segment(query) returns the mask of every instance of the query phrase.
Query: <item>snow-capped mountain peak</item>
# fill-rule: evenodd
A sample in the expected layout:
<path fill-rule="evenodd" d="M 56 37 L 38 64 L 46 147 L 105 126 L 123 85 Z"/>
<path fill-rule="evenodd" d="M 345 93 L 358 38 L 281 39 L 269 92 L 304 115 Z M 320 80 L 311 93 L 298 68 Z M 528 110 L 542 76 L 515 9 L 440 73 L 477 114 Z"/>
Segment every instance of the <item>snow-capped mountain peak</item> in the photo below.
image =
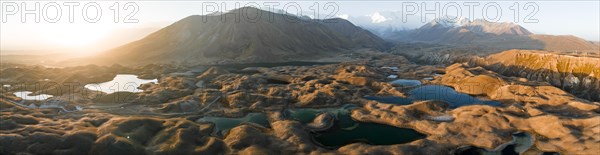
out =
<path fill-rule="evenodd" d="M 402 12 L 398 11 L 382 11 L 378 12 L 373 12 L 369 14 L 354 16 L 346 14 L 336 15 L 340 18 L 346 19 L 354 24 L 370 31 L 384 38 L 393 37 L 397 38 L 401 34 L 405 32 L 410 29 L 414 29 L 418 28 L 424 24 L 421 20 L 421 16 L 411 16 L 405 19 L 402 18 Z"/>
<path fill-rule="evenodd" d="M 392 19 L 387 18 L 379 13 L 380 12 L 376 12 L 370 16 L 371 18 L 371 22 L 374 23 L 381 23 Z"/>

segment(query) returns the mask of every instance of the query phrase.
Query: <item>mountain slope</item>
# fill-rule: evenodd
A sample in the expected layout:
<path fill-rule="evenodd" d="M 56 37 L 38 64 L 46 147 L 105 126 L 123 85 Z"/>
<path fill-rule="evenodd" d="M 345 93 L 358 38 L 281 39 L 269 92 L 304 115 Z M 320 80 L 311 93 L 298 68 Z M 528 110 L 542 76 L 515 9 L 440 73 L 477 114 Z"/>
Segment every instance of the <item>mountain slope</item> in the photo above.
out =
<path fill-rule="evenodd" d="M 356 48 L 369 47 L 382 48 L 383 40 L 367 32 L 343 32 L 335 31 L 318 20 L 309 20 L 283 14 L 279 14 L 248 7 L 244 7 L 220 15 L 190 16 L 149 35 L 142 39 L 119 47 L 104 53 L 101 57 L 113 63 L 131 64 L 150 63 L 165 63 L 173 61 L 184 61 L 197 63 L 268 62 L 300 60 L 307 60 L 335 54 Z M 360 31 L 361 29 L 351 24 L 344 24 L 345 20 L 339 20 L 338 23 L 350 31 Z M 236 14 L 241 16 L 236 20 Z"/>
<path fill-rule="evenodd" d="M 386 41 L 374 34 L 369 31 L 356 26 L 350 22 L 346 20 L 339 18 L 335 18 L 331 19 L 325 19 L 320 22 L 330 29 L 339 33 L 340 33 L 346 37 L 351 39 L 352 42 L 364 47 L 369 48 L 376 48 L 382 50 L 386 47 Z"/>

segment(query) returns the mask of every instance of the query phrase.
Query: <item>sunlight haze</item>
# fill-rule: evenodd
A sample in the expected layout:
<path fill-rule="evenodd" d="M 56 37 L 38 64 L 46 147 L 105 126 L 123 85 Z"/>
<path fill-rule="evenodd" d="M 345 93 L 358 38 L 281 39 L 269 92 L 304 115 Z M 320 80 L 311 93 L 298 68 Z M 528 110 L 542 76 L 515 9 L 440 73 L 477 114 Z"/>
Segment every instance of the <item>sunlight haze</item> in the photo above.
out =
<path fill-rule="evenodd" d="M 43 20 L 39 23 L 35 23 L 33 15 L 27 15 L 27 22 L 22 23 L 20 14 L 7 16 L 6 23 L 1 23 L 1 50 L 5 51 L 26 50 L 48 50 L 71 51 L 80 53 L 101 52 L 141 38 L 150 33 L 188 16 L 209 13 L 201 9 L 203 3 L 217 4 L 226 10 L 218 10 L 224 12 L 235 8 L 235 2 L 229 1 L 222 2 L 218 1 L 177 1 L 173 2 L 153 1 L 133 2 L 139 6 L 139 11 L 132 16 L 139 21 L 135 23 L 114 23 L 112 15 L 115 15 L 110 8 L 115 2 L 99 1 L 102 11 L 102 19 L 96 23 L 90 23 L 83 20 L 81 13 L 75 12 L 75 21 L 71 24 L 67 18 L 68 11 L 66 7 L 62 7 L 64 14 L 58 23 L 50 23 Z M 536 23 L 517 23 L 535 33 L 557 35 L 574 35 L 592 41 L 600 41 L 599 26 L 600 13 L 598 9 L 599 1 L 544 1 L 535 3 L 539 6 L 539 12 L 533 16 L 540 21 Z M 383 1 L 377 3 L 354 1 L 338 1 L 334 2 L 339 8 L 333 17 L 349 17 L 371 16 L 380 12 L 391 11 L 401 11 L 401 2 Z M 494 2 L 501 5 L 504 12 L 499 22 L 514 22 L 513 17 L 509 8 L 515 2 L 505 1 Z M 318 2 L 308 1 L 299 1 L 302 10 L 301 14 L 311 16 L 314 12 L 311 7 Z M 262 1 L 241 1 L 239 6 L 261 4 L 260 7 L 266 7 Z M 296 3 L 284 1 L 274 8 L 281 9 L 286 3 Z M 482 18 L 479 10 L 473 13 L 476 19 Z M 434 7 L 435 1 L 424 2 L 428 7 Z M 119 19 L 127 15 L 127 10 L 121 10 Z M 299 11 L 292 7 L 287 11 L 293 14 Z M 35 1 L 25 1 L 26 5 L 32 6 Z M 449 16 L 456 16 L 455 11 L 450 9 Z M 462 10 L 464 17 L 468 11 L 464 6 Z M 322 8 L 327 1 L 318 1 Z M 490 1 L 481 1 L 479 8 Z M 406 1 L 410 3 L 423 4 L 419 1 Z M 441 1 L 440 7 L 451 2 Z M 411 16 L 408 18 L 420 19 L 420 16 Z M 431 20 L 435 16 L 427 15 L 427 19 Z M 521 12 L 521 19 L 528 13 Z M 319 14 L 327 14 L 328 12 L 322 10 Z M 457 1 L 456 3 L 461 5 L 465 2 Z M 49 2 L 41 1 L 42 6 Z M 522 8 L 525 2 L 519 2 Z M 87 2 L 80 2 L 80 7 Z M 126 2 L 116 1 L 122 5 Z M 422 25 L 427 22 L 415 24 Z M 15 3 L 21 5 L 20 1 Z"/>

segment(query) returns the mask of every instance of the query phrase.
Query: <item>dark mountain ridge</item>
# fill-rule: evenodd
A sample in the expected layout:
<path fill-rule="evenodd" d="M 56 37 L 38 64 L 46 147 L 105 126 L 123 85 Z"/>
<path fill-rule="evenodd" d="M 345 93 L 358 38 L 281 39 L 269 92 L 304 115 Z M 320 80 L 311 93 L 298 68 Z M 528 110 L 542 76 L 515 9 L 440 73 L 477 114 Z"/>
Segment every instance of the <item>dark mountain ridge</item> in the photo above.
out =
<path fill-rule="evenodd" d="M 108 64 L 114 63 L 127 64 L 166 63 L 175 61 L 205 64 L 226 63 L 243 63 L 314 60 L 316 58 L 334 56 L 344 52 L 359 48 L 386 49 L 385 41 L 368 31 L 362 29 L 343 19 L 317 20 L 300 18 L 293 15 L 274 13 L 250 7 L 244 7 L 225 13 L 217 15 L 193 15 L 180 20 L 137 41 L 129 43 L 106 52 L 95 58 L 92 62 Z"/>

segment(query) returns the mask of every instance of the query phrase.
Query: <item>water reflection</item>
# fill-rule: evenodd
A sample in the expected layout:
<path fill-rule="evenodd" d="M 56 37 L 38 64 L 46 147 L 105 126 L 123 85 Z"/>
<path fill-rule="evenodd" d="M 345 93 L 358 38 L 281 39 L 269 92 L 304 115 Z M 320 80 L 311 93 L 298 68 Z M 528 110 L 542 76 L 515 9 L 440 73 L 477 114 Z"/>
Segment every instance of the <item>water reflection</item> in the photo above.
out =
<path fill-rule="evenodd" d="M 105 93 L 124 92 L 142 92 L 138 88 L 140 85 L 148 83 L 158 83 L 158 80 L 156 79 L 147 80 L 138 78 L 138 76 L 129 74 L 119 74 L 115 76 L 115 77 L 112 81 L 96 84 L 88 84 L 84 86 L 86 88 L 91 90 L 100 91 Z"/>
<path fill-rule="evenodd" d="M 370 100 L 374 100 L 383 103 L 395 104 L 400 105 L 405 105 L 410 104 L 415 101 L 422 100 L 436 100 L 443 101 L 449 103 L 451 108 L 454 108 L 467 105 L 480 104 L 490 105 L 499 107 L 500 103 L 495 101 L 484 101 L 464 93 L 456 92 L 453 88 L 445 86 L 437 85 L 427 85 L 425 86 L 421 86 L 414 89 L 409 92 L 409 97 L 405 98 L 401 97 L 384 97 L 366 96 L 363 98 Z"/>
<path fill-rule="evenodd" d="M 491 101 L 483 101 L 469 95 L 462 93 L 456 92 L 453 88 L 445 86 L 437 85 L 428 85 L 426 86 L 422 86 L 412 90 L 409 94 L 411 99 L 418 100 L 437 100 L 444 101 L 450 104 L 450 108 L 454 108 L 467 105 L 480 104 L 484 104 L 488 105 L 499 106 L 500 104 L 499 102 Z"/>

